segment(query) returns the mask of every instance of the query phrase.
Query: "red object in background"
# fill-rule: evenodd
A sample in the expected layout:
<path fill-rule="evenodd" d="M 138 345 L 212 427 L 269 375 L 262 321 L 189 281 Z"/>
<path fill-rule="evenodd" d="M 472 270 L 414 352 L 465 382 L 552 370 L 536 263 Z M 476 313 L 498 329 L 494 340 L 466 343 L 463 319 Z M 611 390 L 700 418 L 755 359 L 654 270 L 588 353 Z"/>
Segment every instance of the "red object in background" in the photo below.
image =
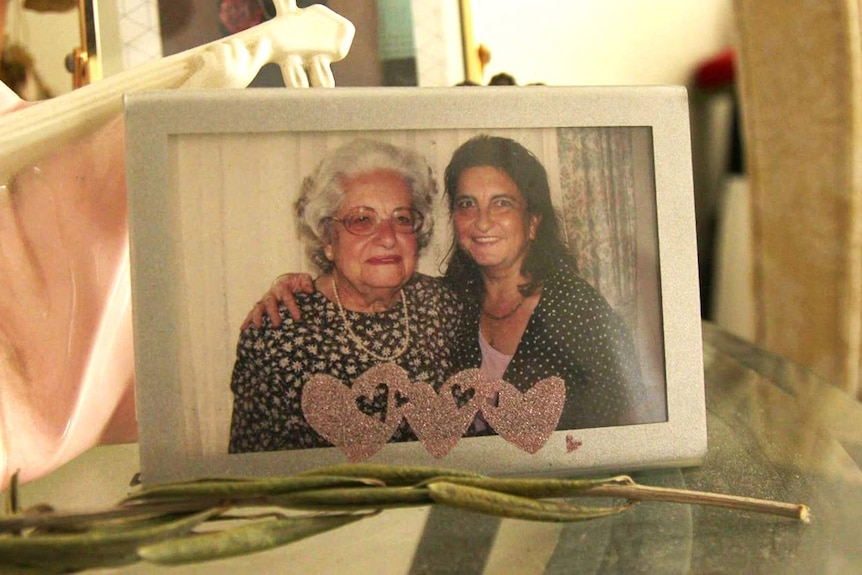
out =
<path fill-rule="evenodd" d="M 726 87 L 734 84 L 735 80 L 735 51 L 731 48 L 729 48 L 700 64 L 695 72 L 695 83 L 697 87 L 705 89 L 710 89 Z"/>
<path fill-rule="evenodd" d="M 225 33 L 232 34 L 245 30 L 264 21 L 265 15 L 261 6 L 257 0 L 220 0 L 219 5 L 219 19 Z"/>

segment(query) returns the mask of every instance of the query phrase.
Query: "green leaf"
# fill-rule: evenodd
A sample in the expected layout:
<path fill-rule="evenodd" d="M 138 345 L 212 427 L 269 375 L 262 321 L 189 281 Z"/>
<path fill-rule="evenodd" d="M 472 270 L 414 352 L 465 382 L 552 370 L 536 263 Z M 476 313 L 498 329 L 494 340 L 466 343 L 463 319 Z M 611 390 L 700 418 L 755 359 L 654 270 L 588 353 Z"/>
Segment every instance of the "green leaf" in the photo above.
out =
<path fill-rule="evenodd" d="M 127 498 L 124 503 L 136 502 L 141 500 L 191 498 L 235 499 L 251 497 L 265 497 L 325 488 L 380 485 L 380 481 L 353 477 L 319 475 L 315 476 L 295 476 L 252 479 L 213 479 L 155 485 L 143 489 Z"/>
<path fill-rule="evenodd" d="M 18 512 L 18 495 L 19 473 L 17 470 L 11 477 L 9 486 L 5 500 L 5 510 L 6 514 L 13 514 Z"/>
<path fill-rule="evenodd" d="M 432 479 L 425 483 L 443 482 L 468 486 L 524 497 L 540 499 L 549 498 L 572 497 L 576 496 L 582 491 L 589 488 L 608 485 L 635 485 L 634 480 L 628 476 L 622 475 L 608 478 L 580 479 L 517 478 L 467 477 L 449 477 L 441 476 Z"/>
<path fill-rule="evenodd" d="M 290 508 L 337 511 L 354 511 L 372 509 L 380 509 L 427 505 L 433 502 L 428 493 L 427 489 L 414 487 L 361 487 L 344 489 L 325 489 L 296 493 L 283 496 L 275 497 L 270 500 L 272 504 Z"/>
<path fill-rule="evenodd" d="M 10 566 L 38 568 L 55 571 L 72 570 L 121 565 L 137 562 L 137 548 L 143 545 L 190 532 L 193 528 L 222 511 L 221 509 L 213 509 L 181 517 L 167 516 L 157 523 L 150 519 L 141 524 L 137 522 L 118 522 L 114 529 L 91 531 L 74 534 L 44 534 L 0 537 L 0 566 Z"/>
<path fill-rule="evenodd" d="M 552 522 L 573 522 L 593 519 L 621 513 L 631 508 L 633 504 L 610 507 L 578 506 L 559 501 L 541 501 L 504 493 L 441 481 L 427 484 L 431 498 L 437 503 L 472 511 L 501 517 Z"/>
<path fill-rule="evenodd" d="M 413 485 L 439 476 L 454 477 L 469 477 L 480 478 L 484 476 L 476 473 L 443 468 L 420 466 L 404 466 L 362 463 L 350 463 L 323 467 L 302 473 L 301 476 L 328 475 L 346 477 L 359 477 L 377 479 L 390 486 L 399 486 Z"/>
<path fill-rule="evenodd" d="M 369 516 L 369 514 L 343 514 L 325 516 L 278 518 L 218 531 L 187 536 L 145 546 L 138 550 L 138 555 L 144 560 L 159 564 L 174 565 L 226 558 L 268 550 L 354 522 Z"/>

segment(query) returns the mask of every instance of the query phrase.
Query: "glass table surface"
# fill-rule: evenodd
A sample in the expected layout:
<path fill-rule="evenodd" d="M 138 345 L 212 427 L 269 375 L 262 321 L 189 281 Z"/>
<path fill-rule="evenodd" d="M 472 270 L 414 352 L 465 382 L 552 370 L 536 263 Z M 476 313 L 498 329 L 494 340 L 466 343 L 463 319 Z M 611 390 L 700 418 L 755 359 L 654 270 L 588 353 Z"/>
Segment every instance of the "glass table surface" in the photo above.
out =
<path fill-rule="evenodd" d="M 386 511 L 377 516 L 279 549 L 242 557 L 173 568 L 158 567 L 143 563 L 99 573 L 368 573 L 381 574 L 512 573 L 862 573 L 862 457 L 862 405 L 842 391 L 821 381 L 808 371 L 705 323 L 703 329 L 709 448 L 704 464 L 696 468 L 652 470 L 633 474 L 639 483 L 727 493 L 806 504 L 813 510 L 809 525 L 785 518 L 700 506 L 645 501 L 623 515 L 580 523 L 553 524 L 493 518 L 460 511 L 426 507 Z M 96 447 L 49 476 L 21 487 L 22 506 L 48 501 L 63 509 L 104 507 L 126 496 L 129 479 L 137 468 L 136 444 Z"/>

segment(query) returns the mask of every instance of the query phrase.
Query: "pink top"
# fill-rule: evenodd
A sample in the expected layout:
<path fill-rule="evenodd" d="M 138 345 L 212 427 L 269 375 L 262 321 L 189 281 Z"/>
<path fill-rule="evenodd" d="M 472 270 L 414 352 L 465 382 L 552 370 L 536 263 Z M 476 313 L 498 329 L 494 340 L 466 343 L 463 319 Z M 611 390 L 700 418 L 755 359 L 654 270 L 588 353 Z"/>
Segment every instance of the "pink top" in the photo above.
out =
<path fill-rule="evenodd" d="M 501 379 L 505 371 L 513 356 L 502 353 L 492 347 L 483 336 L 480 329 L 478 336 L 482 359 L 480 370 L 486 381 Z M 472 429 L 476 432 L 481 432 L 488 428 L 488 424 L 479 412 L 476 416 L 472 424 Z M 493 402 L 496 406 L 496 397 Z"/>
<path fill-rule="evenodd" d="M 479 330 L 479 342 L 482 358 L 481 371 L 486 380 L 501 379 L 513 356 L 501 353 L 490 345 Z"/>

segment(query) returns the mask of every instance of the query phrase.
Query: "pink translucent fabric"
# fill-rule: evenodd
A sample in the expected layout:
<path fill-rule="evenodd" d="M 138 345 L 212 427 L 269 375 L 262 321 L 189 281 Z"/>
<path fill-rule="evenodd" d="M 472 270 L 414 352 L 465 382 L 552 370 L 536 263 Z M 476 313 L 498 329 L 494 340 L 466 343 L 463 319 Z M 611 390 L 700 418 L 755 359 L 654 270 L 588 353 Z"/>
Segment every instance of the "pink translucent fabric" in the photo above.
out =
<path fill-rule="evenodd" d="M 100 441 L 130 441 L 136 438 L 133 385 L 133 360 L 122 118 L 117 118 L 106 125 L 94 128 L 88 136 L 20 171 L 14 178 L 0 183 L 0 484 L 4 489 L 15 470 L 23 482 L 48 473 Z M 0 83 L 0 113 L 7 114 L 27 105 Z"/>

